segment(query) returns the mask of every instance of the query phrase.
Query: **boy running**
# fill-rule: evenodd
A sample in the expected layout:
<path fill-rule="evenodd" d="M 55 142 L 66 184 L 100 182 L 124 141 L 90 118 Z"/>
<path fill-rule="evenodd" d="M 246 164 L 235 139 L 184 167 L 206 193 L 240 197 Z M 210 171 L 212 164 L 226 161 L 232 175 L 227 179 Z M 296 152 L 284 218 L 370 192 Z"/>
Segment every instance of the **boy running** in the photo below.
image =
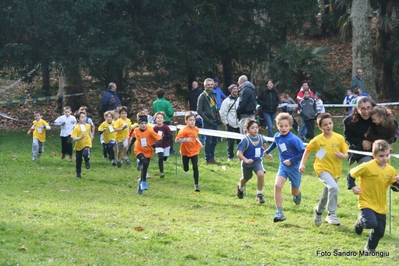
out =
<path fill-rule="evenodd" d="M 399 189 L 399 177 L 396 170 L 392 166 L 388 164 L 391 149 L 387 141 L 383 140 L 378 140 L 373 143 L 372 150 L 372 154 L 373 160 L 363 163 L 352 169 L 350 171 L 347 177 L 348 189 L 351 189 L 355 195 L 358 195 L 358 205 L 360 212 L 355 224 L 354 230 L 358 235 L 362 234 L 364 229 L 371 229 L 369 237 L 365 246 L 365 251 L 370 252 L 375 252 L 380 240 L 384 235 L 386 224 L 386 215 L 388 211 L 386 190 L 391 186 L 392 190 L 397 192 Z M 359 184 L 357 187 L 354 180 L 359 177 Z"/>
<path fill-rule="evenodd" d="M 263 166 L 262 157 L 266 148 L 267 141 L 262 135 L 258 134 L 259 130 L 259 125 L 257 121 L 253 119 L 247 119 L 244 125 L 244 130 L 248 133 L 246 137 L 241 140 L 237 147 L 237 157 L 241 160 L 241 164 L 242 176 L 237 186 L 237 197 L 241 200 L 244 196 L 244 187 L 247 182 L 252 178 L 253 172 L 257 175 L 257 193 L 256 200 L 260 203 L 265 203 L 262 192 L 264 184 L 264 178 L 265 170 Z"/>
<path fill-rule="evenodd" d="M 293 124 L 293 117 L 288 113 L 279 113 L 276 118 L 276 126 L 279 131 L 274 135 L 274 141 L 266 151 L 268 158 L 272 160 L 273 156 L 270 153 L 273 149 L 277 147 L 280 155 L 280 160 L 279 169 L 275 180 L 274 191 L 275 204 L 278 211 L 275 213 L 274 222 L 280 222 L 286 220 L 282 210 L 282 188 L 287 180 L 288 178 L 291 183 L 291 192 L 293 196 L 293 200 L 296 205 L 300 205 L 301 199 L 300 185 L 301 183 L 301 175 L 298 171 L 300 161 L 304 151 L 304 146 L 301 139 L 291 132 Z"/>

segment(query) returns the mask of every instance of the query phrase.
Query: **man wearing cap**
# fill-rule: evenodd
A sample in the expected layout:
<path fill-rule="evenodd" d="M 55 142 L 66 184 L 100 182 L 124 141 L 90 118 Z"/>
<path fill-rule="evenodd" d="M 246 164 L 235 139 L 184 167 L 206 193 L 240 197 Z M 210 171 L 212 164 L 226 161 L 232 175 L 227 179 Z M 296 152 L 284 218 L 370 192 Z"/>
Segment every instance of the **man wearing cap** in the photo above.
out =
<path fill-rule="evenodd" d="M 222 103 L 220 111 L 219 111 L 221 118 L 222 123 L 225 125 L 228 132 L 233 132 L 238 133 L 240 132 L 239 125 L 239 121 L 237 117 L 238 97 L 238 86 L 235 84 L 233 84 L 228 87 L 230 94 Z M 234 145 L 235 139 L 228 138 L 227 141 L 228 162 L 232 161 L 234 157 Z M 236 140 L 238 145 L 239 141 L 240 140 Z"/>
<path fill-rule="evenodd" d="M 248 80 L 247 76 L 243 75 L 238 78 L 239 92 L 240 92 L 239 97 L 239 103 L 237 109 L 237 117 L 239 118 L 240 132 L 242 134 L 244 134 L 244 125 L 246 120 L 250 118 L 255 120 L 256 102 L 256 97 L 255 86 Z"/>
<path fill-rule="evenodd" d="M 115 107 L 121 106 L 121 102 L 117 95 L 116 89 L 117 89 L 116 83 L 112 82 L 108 84 L 107 90 L 103 96 L 102 101 L 102 109 L 103 113 L 109 110 L 114 110 L 117 108 Z"/>
<path fill-rule="evenodd" d="M 197 112 L 202 118 L 203 122 L 203 128 L 208 129 L 217 130 L 218 126 L 222 123 L 220 119 L 219 109 L 216 103 L 216 96 L 213 91 L 214 83 L 213 79 L 207 78 L 204 82 L 204 86 L 205 90 L 201 94 L 198 99 L 198 103 Z M 218 164 L 214 158 L 214 154 L 217 143 L 217 137 L 211 136 L 206 136 L 205 145 L 205 158 L 207 164 Z"/>
<path fill-rule="evenodd" d="M 216 96 L 216 100 L 218 108 L 219 110 L 221 107 L 222 101 L 228 97 L 223 93 L 223 92 L 221 88 L 219 87 L 219 83 L 221 83 L 221 80 L 217 77 L 216 77 L 213 79 L 214 83 L 213 93 L 214 92 Z"/>

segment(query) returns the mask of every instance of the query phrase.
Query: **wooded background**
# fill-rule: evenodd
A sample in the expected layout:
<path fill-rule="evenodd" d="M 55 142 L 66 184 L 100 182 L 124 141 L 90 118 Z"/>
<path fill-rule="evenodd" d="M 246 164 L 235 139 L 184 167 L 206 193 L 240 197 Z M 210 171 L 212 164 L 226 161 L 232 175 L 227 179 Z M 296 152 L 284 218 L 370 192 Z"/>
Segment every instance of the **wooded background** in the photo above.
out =
<path fill-rule="evenodd" d="M 82 75 L 90 75 L 103 89 L 111 81 L 115 81 L 121 94 L 134 76 L 149 76 L 151 81 L 148 87 L 170 86 L 179 93 L 184 93 L 194 79 L 201 82 L 204 78 L 218 76 L 223 80 L 223 89 L 237 81 L 238 75 L 247 74 L 259 90 L 267 78 L 273 78 L 280 93 L 288 88 L 294 95 L 299 88 L 301 80 L 309 79 L 313 90 L 321 91 L 325 102 L 341 102 L 352 78 L 347 69 L 328 65 L 324 57 L 332 51 L 328 45 L 317 47 L 309 44 L 311 39 L 325 39 L 342 37 L 342 41 L 352 52 L 352 76 L 358 68 L 363 69 L 367 92 L 377 100 L 398 99 L 399 70 L 399 34 L 398 19 L 399 1 L 350 0 L 334 1 L 300 0 L 205 0 L 201 1 L 185 0 L 3 0 L 0 4 L 2 15 L 0 19 L 0 75 L 11 79 L 27 72 L 39 63 L 43 96 L 83 92 Z M 63 104 L 71 105 L 73 109 L 85 103 L 85 97 L 65 98 Z M 51 86 L 49 77 L 55 77 L 59 80 L 57 88 Z M 342 58 L 337 57 L 337 66 Z"/>

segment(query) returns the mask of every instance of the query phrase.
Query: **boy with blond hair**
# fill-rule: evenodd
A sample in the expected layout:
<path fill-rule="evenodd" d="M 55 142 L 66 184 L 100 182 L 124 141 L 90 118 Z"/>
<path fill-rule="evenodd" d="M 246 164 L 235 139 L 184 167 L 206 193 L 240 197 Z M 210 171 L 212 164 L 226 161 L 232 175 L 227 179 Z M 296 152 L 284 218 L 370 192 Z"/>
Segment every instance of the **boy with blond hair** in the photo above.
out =
<path fill-rule="evenodd" d="M 277 128 L 279 132 L 275 134 L 273 143 L 270 146 L 265 152 L 268 158 L 272 160 L 273 156 L 269 153 L 277 147 L 280 155 L 280 162 L 278 172 L 275 180 L 274 191 L 275 204 L 277 210 L 274 218 L 274 222 L 281 222 L 286 220 L 282 210 L 282 188 L 287 180 L 290 180 L 291 186 L 291 192 L 293 196 L 293 200 L 296 205 L 300 205 L 301 199 L 300 185 L 301 183 L 301 175 L 298 171 L 300 161 L 304 151 L 304 146 L 301 139 L 291 132 L 293 124 L 293 117 L 288 113 L 279 113 L 275 119 Z"/>

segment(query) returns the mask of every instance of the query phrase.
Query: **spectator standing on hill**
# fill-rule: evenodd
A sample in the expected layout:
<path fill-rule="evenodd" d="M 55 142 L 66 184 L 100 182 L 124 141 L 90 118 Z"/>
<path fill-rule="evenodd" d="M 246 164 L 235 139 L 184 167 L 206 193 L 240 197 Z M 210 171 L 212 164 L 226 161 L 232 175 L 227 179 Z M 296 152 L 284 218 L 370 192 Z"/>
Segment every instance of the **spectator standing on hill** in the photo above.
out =
<path fill-rule="evenodd" d="M 239 133 L 239 122 L 237 118 L 238 96 L 238 86 L 235 84 L 233 84 L 228 87 L 230 94 L 222 103 L 220 111 L 220 116 L 223 124 L 225 125 L 228 132 L 232 132 Z M 231 162 L 234 157 L 234 142 L 239 143 L 239 140 L 228 138 L 227 141 L 228 161 Z"/>
<path fill-rule="evenodd" d="M 111 111 L 115 110 L 118 106 L 121 106 L 121 102 L 120 99 L 119 99 L 116 91 L 117 87 L 115 83 L 113 82 L 112 82 L 108 85 L 107 90 L 103 96 L 102 101 L 102 110 L 104 114 L 107 111 Z"/>
<path fill-rule="evenodd" d="M 237 110 L 237 116 L 239 120 L 240 128 L 240 133 L 244 135 L 244 125 L 247 119 L 255 119 L 256 105 L 257 105 L 256 101 L 256 97 L 255 86 L 248 80 L 247 76 L 243 75 L 238 78 L 239 92 L 239 104 Z"/>
<path fill-rule="evenodd" d="M 268 129 L 268 137 L 273 137 L 274 135 L 273 129 L 274 127 L 274 121 L 276 117 L 277 108 L 280 102 L 279 99 L 278 93 L 274 87 L 273 81 L 270 79 L 268 79 L 266 84 L 266 88 L 259 91 L 259 93 L 257 97 L 257 102 L 260 106 L 261 105 L 264 118 L 266 122 L 266 125 Z"/>
<path fill-rule="evenodd" d="M 357 71 L 357 75 L 353 78 L 351 85 L 351 90 L 353 90 L 359 87 L 361 88 L 364 93 L 366 90 L 363 79 L 363 73 L 362 69 L 358 69 Z"/>
<path fill-rule="evenodd" d="M 197 109 L 197 104 L 199 95 L 202 93 L 202 90 L 199 88 L 197 80 L 192 82 L 192 87 L 189 91 L 187 96 L 188 100 L 189 107 L 191 111 L 196 111 Z"/>
<path fill-rule="evenodd" d="M 213 92 L 214 92 L 216 96 L 216 100 L 219 111 L 220 110 L 222 102 L 227 97 L 223 92 L 219 85 L 221 82 L 222 81 L 218 78 L 216 77 L 212 80 L 214 81 L 214 85 Z"/>
<path fill-rule="evenodd" d="M 216 101 L 216 96 L 213 91 L 214 83 L 213 79 L 207 78 L 204 83 L 205 90 L 201 94 L 198 99 L 198 105 L 197 110 L 198 114 L 202 117 L 203 123 L 203 128 L 206 129 L 217 130 L 218 126 L 222 123 L 220 119 L 218 108 Z M 206 136 L 205 145 L 205 158 L 207 164 L 218 164 L 214 158 L 215 149 L 217 144 L 217 137 L 211 136 Z"/>

